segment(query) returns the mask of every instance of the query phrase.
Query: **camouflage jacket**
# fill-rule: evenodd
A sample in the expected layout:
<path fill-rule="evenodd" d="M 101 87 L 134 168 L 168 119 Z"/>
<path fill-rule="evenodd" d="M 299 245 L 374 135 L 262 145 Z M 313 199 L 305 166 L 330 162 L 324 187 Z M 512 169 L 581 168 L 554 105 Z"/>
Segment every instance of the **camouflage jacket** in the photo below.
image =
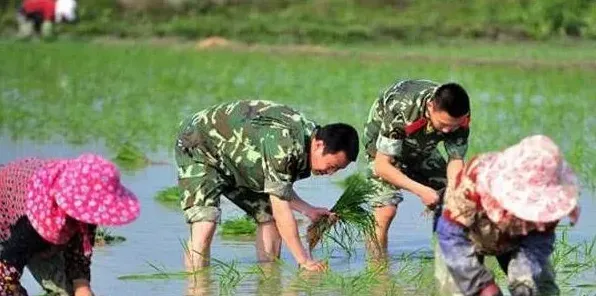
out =
<path fill-rule="evenodd" d="M 445 148 L 450 159 L 462 159 L 467 151 L 469 134 L 468 121 L 461 127 L 450 133 L 445 134 L 433 129 L 428 119 L 427 108 L 427 103 L 432 97 L 439 84 L 426 80 L 406 80 L 398 82 L 387 89 L 373 104 L 370 110 L 364 133 L 363 140 L 367 155 L 370 160 L 374 159 L 377 151 L 387 155 L 395 157 L 396 161 L 402 163 L 414 163 L 429 156 L 437 146 L 439 142 L 444 141 Z"/>
<path fill-rule="evenodd" d="M 311 136 L 318 125 L 290 107 L 269 102 L 252 100 L 253 101 L 239 101 L 217 105 L 197 113 L 183 122 L 177 145 L 188 150 L 190 154 L 200 153 L 207 163 L 219 169 L 234 187 L 243 187 L 253 191 L 273 194 L 289 201 L 295 195 L 291 184 L 297 180 L 309 177 L 311 173 L 309 157 Z"/>

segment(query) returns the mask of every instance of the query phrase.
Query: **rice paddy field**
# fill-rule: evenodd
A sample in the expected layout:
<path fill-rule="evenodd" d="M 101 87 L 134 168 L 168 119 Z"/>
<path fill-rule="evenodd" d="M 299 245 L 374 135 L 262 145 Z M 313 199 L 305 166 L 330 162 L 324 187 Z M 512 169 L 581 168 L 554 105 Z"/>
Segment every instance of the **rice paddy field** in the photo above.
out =
<path fill-rule="evenodd" d="M 110 235 L 125 237 L 116 244 L 97 248 L 92 267 L 92 284 L 96 295 L 388 295 L 434 295 L 431 220 L 421 215 L 423 207 L 416 197 L 407 195 L 392 226 L 389 244 L 389 265 L 382 266 L 366 263 L 363 242 L 355 242 L 349 253 L 328 241 L 314 250 L 314 256 L 328 260 L 331 271 L 323 274 L 299 273 L 289 252 L 284 249 L 279 263 L 264 265 L 256 264 L 251 224 L 243 225 L 243 213 L 228 201 L 223 200 L 224 220 L 239 219 L 231 231 L 242 236 L 217 234 L 212 247 L 213 268 L 195 275 L 192 281 L 183 273 L 182 254 L 188 228 L 171 196 L 175 194 L 176 172 L 171 151 L 177 126 L 184 116 L 213 104 L 239 99 L 267 99 L 291 105 L 321 123 L 345 121 L 362 130 L 368 109 L 381 90 L 398 79 L 417 78 L 460 82 L 468 91 L 472 100 L 472 130 L 469 157 L 481 152 L 507 147 L 529 134 L 540 133 L 550 136 L 561 146 L 566 157 L 582 180 L 582 216 L 575 228 L 560 227 L 554 260 L 563 295 L 596 295 L 596 221 L 591 215 L 595 211 L 596 109 L 596 45 L 588 43 L 573 45 L 500 44 L 430 45 L 345 48 L 308 48 L 243 46 L 198 50 L 192 44 L 171 42 L 83 42 L 69 41 L 20 43 L 0 40 L 0 163 L 27 156 L 67 157 L 86 151 L 98 152 L 117 161 L 123 170 L 123 180 L 142 200 L 142 216 L 131 225 L 108 230 Z M 297 192 L 314 205 L 331 207 L 342 193 L 341 180 L 363 169 L 363 160 L 332 176 L 307 179 L 296 183 Z M 41 289 L 27 273 L 23 280 L 31 295 L 41 294 Z M 497 272 L 503 288 L 507 286 L 503 274 Z M 309 224 L 301 223 L 301 234 Z"/>

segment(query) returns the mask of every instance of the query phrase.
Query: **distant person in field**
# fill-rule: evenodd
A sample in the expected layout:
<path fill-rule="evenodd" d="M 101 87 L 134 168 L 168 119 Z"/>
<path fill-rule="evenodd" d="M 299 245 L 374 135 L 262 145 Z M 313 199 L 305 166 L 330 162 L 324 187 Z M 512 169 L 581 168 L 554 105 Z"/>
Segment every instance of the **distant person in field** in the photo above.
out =
<path fill-rule="evenodd" d="M 370 202 L 373 208 L 376 222 L 376 243 L 368 242 L 369 254 L 378 259 L 384 258 L 387 253 L 388 235 L 390 225 L 396 214 L 399 203 L 403 200 L 402 190 L 407 190 L 417 196 L 426 207 L 437 211 L 441 205 L 440 193 L 462 168 L 468 147 L 470 115 L 470 103 L 468 95 L 461 85 L 454 83 L 441 84 L 428 80 L 405 80 L 397 82 L 384 91 L 371 107 L 364 131 L 363 142 L 369 163 L 369 179 L 377 190 Z M 444 159 L 437 147 L 443 141 L 448 159 Z"/>
<path fill-rule="evenodd" d="M 67 23 L 73 23 L 77 20 L 76 11 L 77 3 L 73 0 L 24 0 L 17 16 L 17 19 L 19 27 L 18 37 L 23 39 L 31 37 L 37 34 L 44 38 L 53 37 L 53 24 L 66 22 Z"/>
<path fill-rule="evenodd" d="M 493 152 L 481 154 L 471 159 L 457 176 L 453 184 L 446 190 L 444 210 L 438 222 L 436 231 L 440 248 L 436 248 L 436 275 L 441 291 L 449 295 L 466 295 L 495 296 L 504 294 L 495 282 L 494 275 L 483 265 L 485 256 L 495 256 L 502 270 L 507 274 L 508 288 L 512 296 L 549 295 L 559 295 L 560 291 L 556 284 L 554 271 L 549 259 L 554 250 L 556 225 L 568 215 L 573 225 L 579 218 L 578 194 L 579 190 L 577 177 L 564 159 L 560 150 L 552 140 L 542 135 L 533 135 L 501 152 Z"/>
<path fill-rule="evenodd" d="M 196 113 L 182 122 L 175 146 L 175 155 L 178 168 L 178 182 L 181 193 L 181 204 L 186 222 L 190 224 L 190 239 L 188 244 L 187 267 L 191 271 L 209 265 L 211 241 L 221 217 L 220 198 L 224 196 L 242 209 L 258 223 L 256 242 L 258 261 L 269 262 L 279 257 L 282 239 L 301 268 L 318 272 L 326 268 L 324 262 L 313 259 L 301 243 L 296 220 L 292 211 L 298 211 L 314 221 L 331 214 L 328 209 L 313 206 L 301 199 L 293 188 L 293 183 L 312 174 L 319 175 L 333 174 L 357 159 L 359 145 L 357 131 L 350 125 L 338 123 L 321 126 L 290 107 L 266 101 L 246 100 L 216 105 Z"/>

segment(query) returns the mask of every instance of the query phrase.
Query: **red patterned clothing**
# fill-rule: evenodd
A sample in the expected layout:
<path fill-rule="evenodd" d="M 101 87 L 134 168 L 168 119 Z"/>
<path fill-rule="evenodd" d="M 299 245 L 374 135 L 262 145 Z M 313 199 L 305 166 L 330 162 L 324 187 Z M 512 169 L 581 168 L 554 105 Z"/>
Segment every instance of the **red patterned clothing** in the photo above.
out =
<path fill-rule="evenodd" d="M 65 270 L 68 280 L 83 279 L 90 280 L 90 264 L 91 256 L 84 256 L 82 236 L 77 232 L 73 232 L 72 236 L 65 244 L 59 245 L 50 243 L 42 238 L 33 227 L 25 212 L 26 197 L 32 176 L 40 169 L 52 164 L 54 160 L 28 159 L 15 161 L 0 167 L 0 222 L 0 295 L 27 295 L 25 290 L 19 283 L 22 272 L 27 263 L 33 256 L 46 254 L 50 255 L 58 251 L 63 251 L 66 263 Z M 95 225 L 86 225 L 88 234 L 94 235 Z M 68 223 L 77 224 L 74 220 Z"/>

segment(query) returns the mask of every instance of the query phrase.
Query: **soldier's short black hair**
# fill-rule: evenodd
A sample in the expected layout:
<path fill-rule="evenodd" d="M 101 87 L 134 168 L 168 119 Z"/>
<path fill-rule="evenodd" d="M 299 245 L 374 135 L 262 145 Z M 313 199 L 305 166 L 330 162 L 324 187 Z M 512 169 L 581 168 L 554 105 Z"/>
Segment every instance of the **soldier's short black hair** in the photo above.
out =
<path fill-rule="evenodd" d="M 465 115 L 470 112 L 470 103 L 468 94 L 462 86 L 456 83 L 447 83 L 440 86 L 435 93 L 433 100 L 436 107 L 438 111 L 444 111 L 448 113 L 451 117 L 457 118 Z"/>
<path fill-rule="evenodd" d="M 325 146 L 323 154 L 334 154 L 343 151 L 350 162 L 356 161 L 359 151 L 359 138 L 356 129 L 350 125 L 343 123 L 333 123 L 318 128 L 315 133 L 315 139 L 324 141 Z"/>

